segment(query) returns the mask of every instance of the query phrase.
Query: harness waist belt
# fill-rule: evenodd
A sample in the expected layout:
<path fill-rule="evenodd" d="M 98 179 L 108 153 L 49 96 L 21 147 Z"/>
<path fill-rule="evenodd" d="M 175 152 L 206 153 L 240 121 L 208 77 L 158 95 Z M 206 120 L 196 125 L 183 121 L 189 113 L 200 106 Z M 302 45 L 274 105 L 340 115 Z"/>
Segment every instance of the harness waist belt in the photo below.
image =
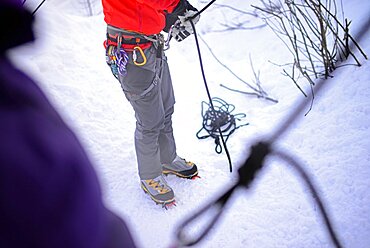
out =
<path fill-rule="evenodd" d="M 127 31 L 110 25 L 108 25 L 107 32 L 107 40 L 117 44 L 119 43 L 119 39 L 121 39 L 120 42 L 122 44 L 131 44 L 129 45 L 143 44 L 151 42 L 157 41 L 157 37 L 154 35 L 147 36 L 142 34 Z"/>

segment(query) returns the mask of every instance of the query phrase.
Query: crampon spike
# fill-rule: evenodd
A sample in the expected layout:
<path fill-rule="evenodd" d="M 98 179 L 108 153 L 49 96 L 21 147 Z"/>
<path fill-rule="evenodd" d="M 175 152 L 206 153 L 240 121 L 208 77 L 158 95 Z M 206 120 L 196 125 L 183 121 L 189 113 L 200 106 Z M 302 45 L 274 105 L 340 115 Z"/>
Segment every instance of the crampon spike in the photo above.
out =
<path fill-rule="evenodd" d="M 172 207 L 175 207 L 176 206 L 176 202 L 174 199 L 174 201 L 166 203 L 166 202 L 162 204 L 162 208 L 165 208 L 167 210 Z"/>
<path fill-rule="evenodd" d="M 195 180 L 201 178 L 199 175 L 196 175 L 190 178 L 191 180 Z"/>

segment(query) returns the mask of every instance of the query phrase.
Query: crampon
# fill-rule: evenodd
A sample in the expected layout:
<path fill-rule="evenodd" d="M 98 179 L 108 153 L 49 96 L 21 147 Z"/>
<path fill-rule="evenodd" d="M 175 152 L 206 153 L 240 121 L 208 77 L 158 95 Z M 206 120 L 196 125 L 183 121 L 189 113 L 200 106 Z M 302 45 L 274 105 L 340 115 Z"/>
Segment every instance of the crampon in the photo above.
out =
<path fill-rule="evenodd" d="M 161 204 L 163 206 L 161 207 L 167 210 L 170 208 L 172 208 L 176 206 L 176 201 L 174 200 L 170 202 L 157 203 L 157 204 Z"/>
<path fill-rule="evenodd" d="M 186 176 L 180 173 L 172 171 L 162 171 L 163 175 L 167 176 L 172 175 L 174 175 L 180 178 L 195 180 L 196 179 L 201 178 L 198 174 L 198 172 L 195 173 L 195 174 L 187 176 L 186 174 Z"/>
<path fill-rule="evenodd" d="M 198 175 L 195 175 L 187 179 L 196 180 L 202 178 L 197 174 Z"/>

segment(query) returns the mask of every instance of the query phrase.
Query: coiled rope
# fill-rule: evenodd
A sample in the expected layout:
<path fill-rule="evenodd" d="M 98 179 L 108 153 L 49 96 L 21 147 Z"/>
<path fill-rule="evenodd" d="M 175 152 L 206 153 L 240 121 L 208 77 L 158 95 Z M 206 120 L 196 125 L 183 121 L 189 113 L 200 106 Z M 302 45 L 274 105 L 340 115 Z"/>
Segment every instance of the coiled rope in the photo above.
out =
<path fill-rule="evenodd" d="M 226 143 L 231 134 L 237 129 L 243 126 L 249 125 L 249 122 L 238 126 L 236 123 L 237 119 L 238 121 L 247 116 L 243 113 L 239 113 L 234 115 L 232 113 L 235 109 L 234 105 L 228 103 L 222 99 L 217 97 L 212 97 L 212 104 L 204 101 L 202 103 L 202 118 L 203 116 L 202 128 L 196 133 L 197 139 L 205 139 L 211 137 L 215 139 L 215 143 L 216 145 L 215 150 L 218 154 L 222 153 L 222 146 L 220 140 L 220 132 L 222 133 Z M 202 131 L 206 131 L 208 134 L 201 135 Z"/>

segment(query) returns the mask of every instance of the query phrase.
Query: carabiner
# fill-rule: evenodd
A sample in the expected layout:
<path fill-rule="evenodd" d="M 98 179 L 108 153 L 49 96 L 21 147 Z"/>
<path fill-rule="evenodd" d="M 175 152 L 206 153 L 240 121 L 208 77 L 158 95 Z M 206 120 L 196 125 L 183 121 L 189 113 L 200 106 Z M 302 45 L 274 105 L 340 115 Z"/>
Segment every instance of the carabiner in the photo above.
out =
<path fill-rule="evenodd" d="M 137 46 L 135 46 L 133 52 L 133 61 L 136 66 L 142 66 L 146 64 L 147 60 L 147 59 L 141 47 Z M 138 50 L 139 51 L 141 56 L 143 60 L 144 61 L 140 63 L 138 62 L 137 61 L 137 57 L 136 50 Z"/>
<path fill-rule="evenodd" d="M 163 50 L 165 51 L 169 49 L 170 48 L 170 44 L 169 44 L 172 37 L 173 25 L 171 26 L 166 39 L 163 44 Z"/>

